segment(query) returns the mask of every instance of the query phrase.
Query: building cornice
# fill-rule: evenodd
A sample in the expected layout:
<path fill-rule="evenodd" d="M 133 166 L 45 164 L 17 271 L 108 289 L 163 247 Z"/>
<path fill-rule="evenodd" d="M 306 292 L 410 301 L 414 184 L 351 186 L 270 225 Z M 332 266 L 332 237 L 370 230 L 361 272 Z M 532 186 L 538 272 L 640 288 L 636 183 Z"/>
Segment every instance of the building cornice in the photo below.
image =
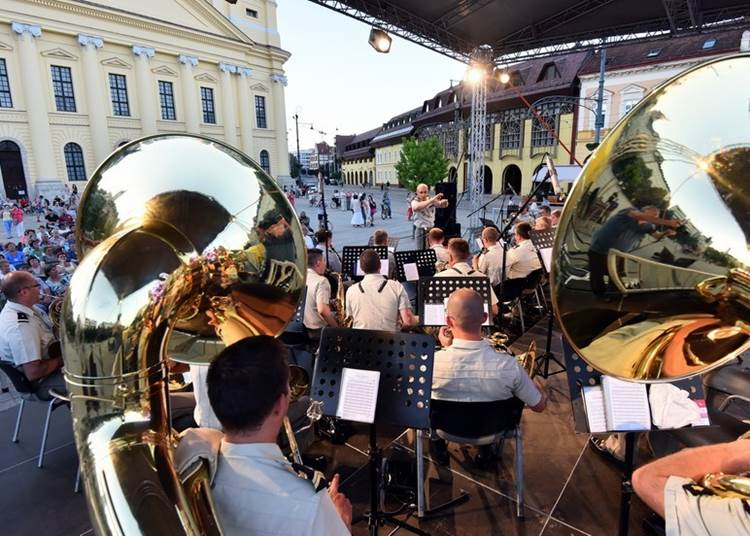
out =
<path fill-rule="evenodd" d="M 708 60 L 717 56 L 702 56 L 670 62 L 645 64 L 638 66 L 633 66 L 621 69 L 614 69 L 605 71 L 605 81 L 617 77 L 627 77 L 648 72 L 656 72 L 676 69 L 683 70 Z M 598 81 L 599 73 L 584 74 L 579 77 L 582 83 L 585 82 Z"/>

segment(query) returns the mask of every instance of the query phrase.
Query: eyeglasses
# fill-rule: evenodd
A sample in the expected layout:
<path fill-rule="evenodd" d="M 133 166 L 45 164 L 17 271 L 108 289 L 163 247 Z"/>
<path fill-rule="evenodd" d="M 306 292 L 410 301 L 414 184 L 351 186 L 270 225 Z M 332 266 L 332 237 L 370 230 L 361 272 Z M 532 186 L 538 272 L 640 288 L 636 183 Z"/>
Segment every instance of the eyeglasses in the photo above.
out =
<path fill-rule="evenodd" d="M 37 284 L 39 283 L 33 285 L 22 287 L 22 291 L 24 289 L 36 288 L 40 288 L 41 286 L 41 284 Z"/>

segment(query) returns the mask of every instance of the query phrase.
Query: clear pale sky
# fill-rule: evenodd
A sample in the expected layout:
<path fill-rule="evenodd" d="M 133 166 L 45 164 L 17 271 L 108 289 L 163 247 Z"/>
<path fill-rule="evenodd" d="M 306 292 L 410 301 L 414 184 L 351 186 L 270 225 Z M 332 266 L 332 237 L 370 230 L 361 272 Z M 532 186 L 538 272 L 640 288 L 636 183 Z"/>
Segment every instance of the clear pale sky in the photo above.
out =
<path fill-rule="evenodd" d="M 391 117 L 421 105 L 425 99 L 450 86 L 450 80 L 462 78 L 466 65 L 394 36 L 390 54 L 377 54 L 367 42 L 370 29 L 366 24 L 305 0 L 278 0 L 278 24 L 282 47 L 293 54 L 284 67 L 289 81 L 286 91 L 286 108 L 290 150 L 296 150 L 295 133 L 293 115 L 298 111 L 301 123 L 313 123 L 315 131 L 311 131 L 309 125 L 300 125 L 300 149 L 310 148 L 323 138 L 317 131 L 327 132 L 326 140 L 331 144 L 337 127 L 340 134 L 355 134 L 380 126 Z"/>

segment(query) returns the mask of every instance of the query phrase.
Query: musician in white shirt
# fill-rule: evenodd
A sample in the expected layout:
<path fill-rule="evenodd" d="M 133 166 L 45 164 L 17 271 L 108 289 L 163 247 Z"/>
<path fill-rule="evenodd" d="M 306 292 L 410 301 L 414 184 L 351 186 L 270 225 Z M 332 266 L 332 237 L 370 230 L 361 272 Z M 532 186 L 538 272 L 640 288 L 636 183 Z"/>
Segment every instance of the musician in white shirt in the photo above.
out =
<path fill-rule="evenodd" d="M 435 277 L 486 277 L 486 275 L 475 270 L 468 264 L 470 255 L 468 242 L 460 238 L 453 238 L 448 242 L 449 260 L 449 267 L 435 275 Z M 499 310 L 498 299 L 493 289 L 490 287 L 491 306 L 493 315 L 497 315 Z"/>

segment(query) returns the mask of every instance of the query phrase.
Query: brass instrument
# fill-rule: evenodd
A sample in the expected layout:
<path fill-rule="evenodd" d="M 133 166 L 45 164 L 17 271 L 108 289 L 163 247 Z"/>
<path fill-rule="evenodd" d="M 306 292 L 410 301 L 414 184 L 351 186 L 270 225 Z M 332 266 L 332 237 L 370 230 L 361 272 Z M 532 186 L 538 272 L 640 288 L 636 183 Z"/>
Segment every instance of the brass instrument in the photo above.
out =
<path fill-rule="evenodd" d="M 333 304 L 333 308 L 335 312 L 335 316 L 339 327 L 351 327 L 353 320 L 352 318 L 346 315 L 345 302 L 345 298 L 346 290 L 343 281 L 342 274 L 337 272 L 332 272 L 331 275 L 336 278 L 337 286 L 336 296 Z"/>
<path fill-rule="evenodd" d="M 170 429 L 166 358 L 206 365 L 225 345 L 249 335 L 278 335 L 294 314 L 305 282 L 306 264 L 302 233 L 294 212 L 275 182 L 255 163 L 231 147 L 208 138 L 186 135 L 160 135 L 139 139 L 118 149 L 94 172 L 81 199 L 76 235 L 81 263 L 74 274 L 64 303 L 61 327 L 66 380 L 70 394 L 74 431 L 92 524 L 97 534 L 221 534 L 221 526 L 215 515 L 205 471 L 181 483 L 173 464 L 174 435 Z M 184 346 L 169 345 L 173 332 L 186 340 Z M 188 352 L 189 344 L 206 349 L 202 352 Z"/>
<path fill-rule="evenodd" d="M 515 356 L 519 363 L 528 374 L 530 378 L 534 378 L 536 371 L 536 360 L 537 356 L 536 345 L 536 341 L 532 339 L 526 351 L 522 354 Z M 513 355 L 508 346 L 507 347 L 508 336 L 502 332 L 498 331 L 492 334 L 488 339 L 495 350 L 499 352 L 504 352 Z"/>
<path fill-rule="evenodd" d="M 563 333 L 584 361 L 602 373 L 638 382 L 663 382 L 689 377 L 719 367 L 750 347 L 750 141 L 748 137 L 746 81 L 750 78 L 750 55 L 744 54 L 713 59 L 683 73 L 654 90 L 611 130 L 583 169 L 563 211 L 556 236 L 551 284 L 553 302 Z M 750 488 L 735 477 L 707 477 L 706 487 L 750 500 Z M 602 216 L 591 216 L 591 208 L 614 198 L 618 208 Z M 707 95 L 714 95 L 711 107 L 695 107 Z"/>

